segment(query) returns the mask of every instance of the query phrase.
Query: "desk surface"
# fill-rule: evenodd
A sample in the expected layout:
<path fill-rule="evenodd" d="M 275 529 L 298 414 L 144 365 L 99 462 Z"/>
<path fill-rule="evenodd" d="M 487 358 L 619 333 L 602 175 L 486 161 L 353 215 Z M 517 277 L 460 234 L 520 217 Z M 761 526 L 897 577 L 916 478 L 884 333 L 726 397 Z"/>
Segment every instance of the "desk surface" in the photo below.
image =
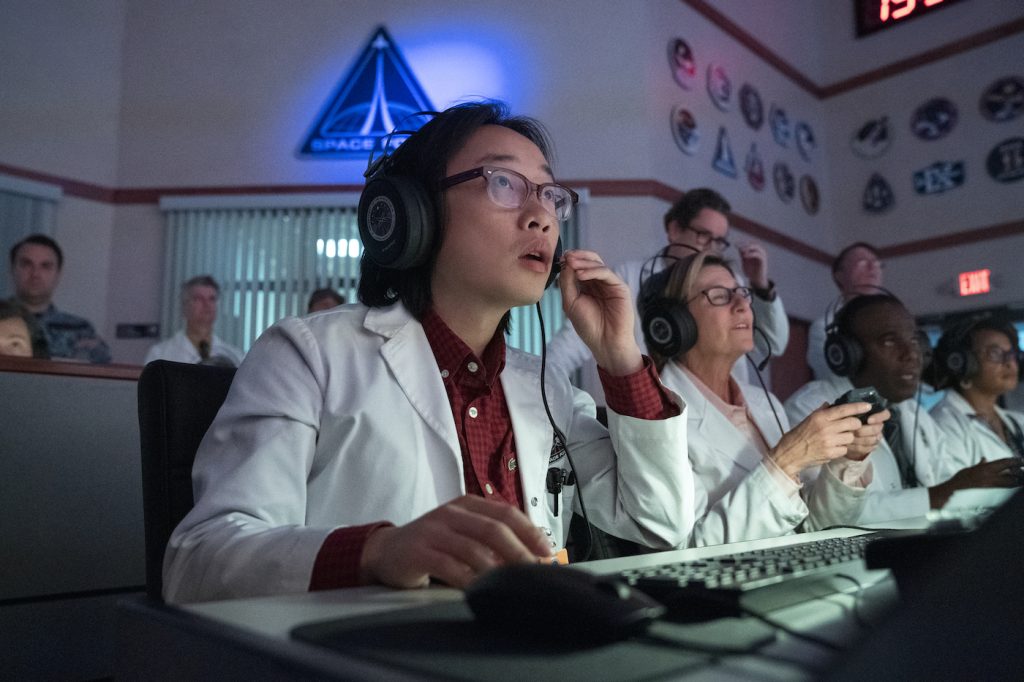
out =
<path fill-rule="evenodd" d="M 133 648 L 122 659 L 120 672 L 130 676 L 159 674 L 168 678 L 199 671 L 256 669 L 270 661 L 282 667 L 275 672 L 300 678 L 312 673 L 338 679 L 369 674 L 418 678 L 438 671 L 403 665 L 402 652 L 388 651 L 388 643 L 382 641 L 380 656 L 368 649 L 345 654 L 294 640 L 289 633 L 298 625 L 342 619 L 375 625 L 398 619 L 398 611 L 434 605 L 438 612 L 461 608 L 462 592 L 445 588 L 399 591 L 367 586 L 363 588 L 204 603 L 175 607 L 137 601 L 124 604 L 121 627 L 133 633 L 125 646 Z M 723 673 L 735 679 L 794 679 L 814 677 L 829 661 L 833 652 L 769 627 L 748 617 L 693 625 L 658 623 L 654 635 L 708 643 L 733 644 L 747 638 L 768 640 L 755 654 L 711 656 L 688 647 L 675 647 L 676 653 L 688 648 L 687 657 L 673 661 L 658 655 L 659 648 L 645 644 L 644 663 L 651 669 L 634 669 L 635 676 Z M 792 628 L 841 645 L 856 640 L 866 626 L 886 612 L 896 599 L 895 586 L 884 571 L 873 584 L 803 603 L 771 612 L 771 619 Z M 761 548 L 799 543 L 823 538 L 856 535 L 861 531 L 842 529 L 786 537 L 577 564 L 579 568 L 600 573 Z M 638 652 L 614 647 L 637 646 L 626 642 L 584 652 L 562 652 L 550 661 L 564 662 L 566 654 L 598 669 L 582 670 L 584 679 L 622 679 L 630 677 L 611 672 L 614 661 Z M 159 649 L 181 651 L 182 639 L 197 654 L 188 661 L 159 661 L 159 655 L 144 654 L 139 642 L 151 642 Z M 567 679 L 554 663 L 542 670 L 530 669 L 530 677 Z M 445 675 L 469 679 L 477 675 L 469 652 L 466 671 L 444 667 Z M 921 518 L 885 526 L 916 529 L 926 524 Z M 205 661 L 198 640 L 203 638 L 211 659 Z M 225 663 L 225 643 L 232 644 L 231 664 Z M 512 670 L 507 679 L 522 679 L 522 671 Z M 501 660 L 502 652 L 494 652 L 493 660 Z M 437 657 L 455 653 L 438 651 Z M 662 641 L 660 652 L 669 650 Z M 173 667 L 185 663 L 189 668 Z"/>

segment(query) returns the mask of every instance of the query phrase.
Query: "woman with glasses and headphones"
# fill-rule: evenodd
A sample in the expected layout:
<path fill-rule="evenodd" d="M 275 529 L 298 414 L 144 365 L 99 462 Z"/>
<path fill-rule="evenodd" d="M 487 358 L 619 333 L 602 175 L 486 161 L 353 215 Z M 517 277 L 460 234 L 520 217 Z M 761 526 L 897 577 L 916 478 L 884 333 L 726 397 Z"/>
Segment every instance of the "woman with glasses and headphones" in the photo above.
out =
<path fill-rule="evenodd" d="M 959 465 L 968 466 L 984 461 L 1011 457 L 1024 458 L 1024 414 L 1003 409 L 998 402 L 1000 397 L 1016 389 L 1020 378 L 1020 351 L 1016 329 L 1011 324 L 991 318 L 968 320 L 951 328 L 944 333 L 936 348 L 930 373 L 937 389 L 949 389 L 943 398 L 932 410 L 931 414 L 943 429 L 953 437 L 963 441 L 968 459 Z"/>
<path fill-rule="evenodd" d="M 871 467 L 864 459 L 880 440 L 886 411 L 871 416 L 866 426 L 857 416 L 869 412 L 870 404 L 859 402 L 818 410 L 791 429 L 780 402 L 765 389 L 737 381 L 730 373 L 734 364 L 753 349 L 755 324 L 749 287 L 740 286 L 728 262 L 713 254 L 701 252 L 648 279 L 641 290 L 640 305 L 648 350 L 658 367 L 664 385 L 678 393 L 688 405 L 688 455 L 694 472 L 697 509 L 691 547 L 779 536 L 803 529 L 818 529 L 855 518 L 859 513 Z"/>

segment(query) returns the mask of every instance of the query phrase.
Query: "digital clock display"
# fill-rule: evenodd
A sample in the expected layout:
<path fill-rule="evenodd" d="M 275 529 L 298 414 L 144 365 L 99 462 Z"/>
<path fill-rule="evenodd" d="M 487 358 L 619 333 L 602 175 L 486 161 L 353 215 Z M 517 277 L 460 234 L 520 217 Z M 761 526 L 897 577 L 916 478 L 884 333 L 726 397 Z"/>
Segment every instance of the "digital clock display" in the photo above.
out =
<path fill-rule="evenodd" d="M 854 0 L 856 20 L 856 31 L 857 37 L 862 37 L 886 28 L 890 28 L 926 14 L 937 9 L 951 5 L 963 0 Z"/>

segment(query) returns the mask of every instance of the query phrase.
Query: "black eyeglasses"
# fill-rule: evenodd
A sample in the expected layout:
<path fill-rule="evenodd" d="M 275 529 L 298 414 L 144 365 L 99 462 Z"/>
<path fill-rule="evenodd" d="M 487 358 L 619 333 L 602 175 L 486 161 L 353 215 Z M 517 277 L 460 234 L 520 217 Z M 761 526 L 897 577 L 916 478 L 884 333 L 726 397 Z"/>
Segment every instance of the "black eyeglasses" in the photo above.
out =
<path fill-rule="evenodd" d="M 994 364 L 1003 364 L 1011 362 L 1019 362 L 1020 358 L 1020 353 L 1018 349 L 1010 349 L 1004 350 L 998 347 L 993 346 L 987 348 L 980 354 L 985 360 Z"/>
<path fill-rule="evenodd" d="M 450 176 L 442 180 L 442 188 L 448 188 L 482 176 L 486 180 L 488 197 L 498 206 L 514 209 L 523 207 L 531 194 L 535 194 L 541 204 L 549 213 L 560 221 L 566 220 L 571 216 L 573 207 L 579 200 L 578 194 L 572 190 L 557 183 L 549 183 L 535 184 L 523 175 L 513 170 L 490 166 L 482 166 Z"/>
<path fill-rule="evenodd" d="M 729 288 L 724 286 L 716 286 L 700 291 L 698 295 L 704 295 L 705 297 L 712 306 L 724 306 L 729 305 L 732 301 L 734 296 L 738 296 L 749 301 L 752 295 L 751 288 L 744 286 L 738 286 L 733 288 Z M 693 296 L 690 301 L 694 300 L 697 296 Z"/>
<path fill-rule="evenodd" d="M 699 246 L 704 247 L 710 243 L 714 245 L 715 250 L 719 252 L 724 252 L 731 244 L 728 240 L 722 237 L 714 237 L 710 232 L 687 225 L 684 229 L 692 231 L 695 235 L 695 240 Z"/>

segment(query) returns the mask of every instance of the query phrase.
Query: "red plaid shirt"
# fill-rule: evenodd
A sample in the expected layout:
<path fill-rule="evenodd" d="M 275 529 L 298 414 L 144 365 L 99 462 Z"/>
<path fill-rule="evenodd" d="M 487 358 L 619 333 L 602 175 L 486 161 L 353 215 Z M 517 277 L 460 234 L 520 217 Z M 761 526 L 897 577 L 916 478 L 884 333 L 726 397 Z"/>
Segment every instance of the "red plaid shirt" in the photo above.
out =
<path fill-rule="evenodd" d="M 499 377 L 505 365 L 505 342 L 501 333 L 496 333 L 479 359 L 432 309 L 421 322 L 436 360 L 450 402 L 458 436 L 463 464 L 463 475 L 466 492 L 494 499 L 501 499 L 522 509 L 522 485 L 519 477 L 511 419 Z M 658 378 L 652 362 L 645 356 L 643 369 L 626 377 L 615 377 L 598 370 L 609 409 L 623 415 L 644 419 L 662 419 L 678 415 L 680 409 L 670 401 Z M 359 566 L 363 545 L 371 532 L 389 523 L 379 523 L 337 529 L 326 538 L 313 567 L 310 590 L 329 589 L 358 585 Z"/>

